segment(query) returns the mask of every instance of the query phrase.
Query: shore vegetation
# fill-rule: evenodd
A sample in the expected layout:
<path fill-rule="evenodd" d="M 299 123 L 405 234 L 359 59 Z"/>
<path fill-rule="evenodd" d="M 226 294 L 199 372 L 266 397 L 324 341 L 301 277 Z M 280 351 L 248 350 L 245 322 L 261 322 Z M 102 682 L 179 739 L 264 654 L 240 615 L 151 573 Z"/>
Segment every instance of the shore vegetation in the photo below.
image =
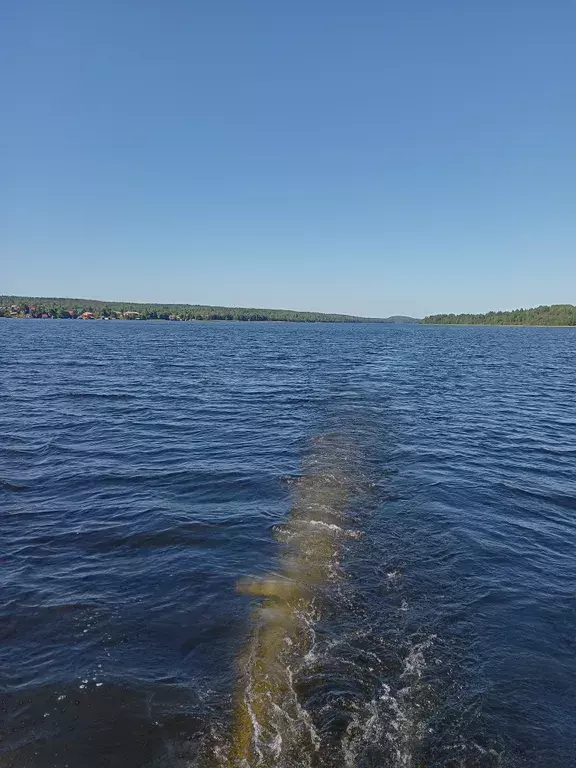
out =
<path fill-rule="evenodd" d="M 494 311 L 482 314 L 438 314 L 425 317 L 422 323 L 427 324 L 489 325 L 567 326 L 576 326 L 576 306 L 569 304 L 556 304 L 551 306 L 545 305 L 527 309 L 522 308 L 509 311 Z"/>
<path fill-rule="evenodd" d="M 127 320 L 211 321 L 257 321 L 355 323 L 366 322 L 419 322 L 412 318 L 398 316 L 387 318 L 367 318 L 359 316 L 288 310 L 197 305 L 123 302 L 104 301 L 89 299 L 11 296 L 0 296 L 0 317 L 47 319 L 82 319 L 87 320 L 104 319 Z"/>

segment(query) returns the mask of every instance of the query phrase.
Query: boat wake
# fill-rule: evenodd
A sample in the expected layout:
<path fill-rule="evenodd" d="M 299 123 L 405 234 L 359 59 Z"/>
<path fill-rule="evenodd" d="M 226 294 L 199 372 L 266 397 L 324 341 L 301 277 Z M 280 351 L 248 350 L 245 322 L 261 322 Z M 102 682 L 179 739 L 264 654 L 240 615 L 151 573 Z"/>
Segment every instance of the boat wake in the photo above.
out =
<path fill-rule="evenodd" d="M 251 633 L 238 661 L 238 677 L 230 732 L 212 744 L 205 764 L 222 768 L 343 766 L 386 765 L 415 768 L 417 747 L 425 733 L 428 689 L 422 677 L 433 638 L 415 641 L 403 649 L 389 647 L 375 632 L 350 628 L 354 612 L 353 600 L 340 561 L 346 542 L 360 538 L 362 532 L 354 528 L 354 513 L 375 487 L 366 472 L 361 449 L 352 442 L 332 433 L 316 437 L 298 478 L 292 481 L 293 505 L 288 520 L 274 529 L 281 549 L 276 572 L 238 582 L 238 592 L 260 598 L 251 615 Z M 339 619 L 344 616 L 346 628 L 338 627 Z"/>

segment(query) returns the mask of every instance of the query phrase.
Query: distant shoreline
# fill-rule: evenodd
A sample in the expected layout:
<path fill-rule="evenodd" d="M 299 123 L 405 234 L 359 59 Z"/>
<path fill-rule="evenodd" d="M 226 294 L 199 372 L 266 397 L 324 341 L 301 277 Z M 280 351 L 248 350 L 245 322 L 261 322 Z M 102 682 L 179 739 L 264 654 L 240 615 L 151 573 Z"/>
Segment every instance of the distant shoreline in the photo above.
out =
<path fill-rule="evenodd" d="M 249 320 L 214 318 L 199 319 L 191 318 L 179 322 L 196 323 L 214 322 L 219 323 L 273 323 L 281 325 L 290 324 L 335 324 L 360 325 L 364 324 L 405 325 L 419 325 L 427 327 L 495 328 L 576 328 L 576 325 L 556 324 L 535 324 L 525 323 L 521 324 L 457 323 L 426 323 L 422 321 L 409 320 L 405 321 L 362 319 L 352 321 L 342 320 L 301 320 L 295 319 L 291 320 L 269 319 Z M 46 318 L 20 315 L 16 316 L 0 316 L 0 320 L 63 320 L 72 318 L 50 317 Z M 99 321 L 130 322 L 134 319 L 115 317 L 95 317 L 90 320 Z M 138 322 L 173 322 L 168 318 L 139 318 Z M 77 316 L 77 320 L 84 319 Z"/>
<path fill-rule="evenodd" d="M 48 297 L 30 297 L 3 295 L 0 299 L 0 316 L 16 318 L 51 319 L 77 319 L 90 320 L 99 319 L 144 320 L 165 320 L 177 322 L 188 321 L 234 321 L 247 322 L 270 321 L 284 322 L 365 323 L 398 323 L 403 322 L 418 323 L 419 319 L 403 316 L 395 316 L 384 318 L 377 318 L 331 313 L 277 309 L 215 306 L 208 305 L 144 303 L 116 301 L 104 301 L 92 299 Z"/>
<path fill-rule="evenodd" d="M 524 323 L 492 323 L 434 323 L 432 322 L 428 323 L 422 321 L 418 324 L 429 327 L 435 326 L 436 327 L 448 326 L 453 327 L 475 327 L 479 328 L 483 327 L 488 328 L 511 328 L 515 327 L 520 328 L 576 328 L 576 325 L 558 324 L 546 324 Z"/>
<path fill-rule="evenodd" d="M 289 324 L 293 323 L 310 324 L 336 324 L 338 323 L 350 325 L 371 324 L 403 324 L 400 322 L 395 322 L 384 320 L 361 319 L 352 321 L 341 320 L 337 321 L 331 320 L 316 320 L 312 321 L 302 320 L 256 319 L 241 320 L 239 319 L 215 318 L 208 318 L 204 319 L 190 318 L 178 322 L 191 323 L 204 323 L 208 322 L 225 323 L 236 323 L 240 324 L 251 323 L 266 323 Z M 167 323 L 174 322 L 166 318 L 139 318 L 136 320 L 130 320 L 126 318 L 116 317 L 95 317 L 90 320 L 98 322 L 104 321 L 123 322 L 163 322 Z M 66 320 L 69 318 L 53 317 L 46 318 L 31 316 L 6 316 L 0 315 L 0 320 L 51 320 L 55 321 Z M 80 317 L 68 319 L 84 320 Z M 418 322 L 406 323 L 409 324 L 421 324 Z"/>
<path fill-rule="evenodd" d="M 295 324 L 310 325 L 314 324 L 333 325 L 337 324 L 356 325 L 420 325 L 420 321 L 397 321 L 362 319 L 352 321 L 340 320 L 301 320 L 297 319 L 289 320 L 270 319 L 248 320 L 217 318 L 200 319 L 192 318 L 178 321 L 185 323 L 233 323 L 237 324 L 258 323 L 272 323 L 280 325 Z M 103 321 L 122 322 L 145 322 L 172 323 L 171 319 L 161 318 L 140 318 L 136 320 L 114 317 L 95 317 L 90 320 L 99 323 Z M 40 320 L 45 321 L 66 321 L 68 318 L 54 317 L 47 318 L 27 316 L 0 316 L 0 320 L 21 321 Z M 75 320 L 84 320 L 80 316 Z"/>
<path fill-rule="evenodd" d="M 576 327 L 576 306 L 569 304 L 554 304 L 528 308 L 524 308 L 502 311 L 493 311 L 485 313 L 464 313 L 456 314 L 452 313 L 431 315 L 426 316 L 421 322 L 426 325 L 456 325 L 502 327 Z"/>
<path fill-rule="evenodd" d="M 104 301 L 96 299 L 0 295 L 0 317 L 34 319 L 128 320 L 132 321 L 153 320 L 163 320 L 176 322 L 213 321 L 246 322 L 262 322 L 402 324 L 441 325 L 476 327 L 576 327 L 576 306 L 569 304 L 542 305 L 534 308 L 487 312 L 482 314 L 470 313 L 428 315 L 422 319 L 401 315 L 386 317 L 367 317 L 334 313 L 280 309 L 233 307 L 214 305 Z"/>

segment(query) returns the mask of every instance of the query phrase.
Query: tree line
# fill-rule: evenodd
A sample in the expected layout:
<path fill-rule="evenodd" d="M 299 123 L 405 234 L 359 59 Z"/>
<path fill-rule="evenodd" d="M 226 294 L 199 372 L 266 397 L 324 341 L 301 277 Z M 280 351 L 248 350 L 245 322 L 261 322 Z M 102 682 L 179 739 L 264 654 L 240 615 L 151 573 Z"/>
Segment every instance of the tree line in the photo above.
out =
<path fill-rule="evenodd" d="M 149 320 L 203 321 L 209 320 L 306 322 L 385 322 L 385 320 L 347 315 L 275 309 L 241 308 L 184 304 L 169 304 L 122 302 L 108 302 L 89 299 L 52 298 L 40 297 L 0 296 L 0 316 L 13 317 L 72 319 L 92 316 L 96 319 Z"/>
<path fill-rule="evenodd" d="M 543 326 L 576 326 L 576 306 L 568 304 L 557 304 L 552 306 L 543 305 L 535 308 L 525 309 L 517 309 L 509 311 L 494 311 L 482 314 L 438 314 L 425 317 L 422 322 L 426 324 L 454 324 L 477 325 L 520 325 Z"/>

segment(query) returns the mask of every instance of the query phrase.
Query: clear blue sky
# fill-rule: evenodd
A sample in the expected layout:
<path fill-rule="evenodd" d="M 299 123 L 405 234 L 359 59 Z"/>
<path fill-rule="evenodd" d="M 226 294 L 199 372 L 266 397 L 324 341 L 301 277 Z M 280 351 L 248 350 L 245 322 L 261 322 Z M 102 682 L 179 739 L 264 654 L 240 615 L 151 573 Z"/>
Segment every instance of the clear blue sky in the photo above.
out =
<path fill-rule="evenodd" d="M 0 3 L 0 293 L 280 307 L 378 315 L 483 310 L 560 302 L 576 303 L 576 2 L 572 0 L 331 0 L 278 2 L 243 0 L 96 0 L 5 0 Z"/>

